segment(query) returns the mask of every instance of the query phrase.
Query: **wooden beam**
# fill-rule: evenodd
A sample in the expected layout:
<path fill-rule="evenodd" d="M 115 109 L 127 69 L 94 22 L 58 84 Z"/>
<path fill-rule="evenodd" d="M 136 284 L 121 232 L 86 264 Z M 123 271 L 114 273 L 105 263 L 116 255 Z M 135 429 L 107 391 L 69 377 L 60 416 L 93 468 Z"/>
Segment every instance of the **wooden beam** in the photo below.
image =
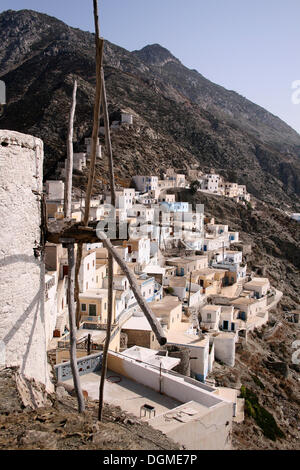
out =
<path fill-rule="evenodd" d="M 98 144 L 99 135 L 100 113 L 101 104 L 102 88 L 102 79 L 101 72 L 103 55 L 104 39 L 96 37 L 96 93 L 94 109 L 94 119 L 92 137 L 92 145 L 90 163 L 89 177 L 87 187 L 86 193 L 85 204 L 84 225 L 88 225 L 89 220 L 90 204 L 95 177 L 96 159 L 97 151 L 99 147 Z"/>
<path fill-rule="evenodd" d="M 105 233 L 98 230 L 94 227 L 79 227 L 79 223 L 70 226 L 70 221 L 61 221 L 58 225 L 64 226 L 63 222 L 64 222 L 67 227 L 63 232 L 47 232 L 47 241 L 57 244 L 60 244 L 60 238 L 74 238 L 75 242 L 94 243 L 101 241 L 119 265 L 129 281 L 131 288 L 140 307 L 148 320 L 155 335 L 160 345 L 166 344 L 167 339 L 163 330 L 155 315 L 154 315 L 146 301 L 142 296 L 134 275 L 120 256 L 118 252 L 107 237 Z M 72 234 L 74 237 L 67 236 Z"/>
<path fill-rule="evenodd" d="M 143 297 L 140 290 L 135 277 L 132 271 L 128 267 L 125 261 L 122 259 L 117 251 L 110 241 L 103 232 L 98 232 L 98 235 L 107 249 L 112 255 L 126 276 L 137 301 L 138 304 L 145 315 L 161 347 L 167 343 L 167 338 L 164 331 L 155 315 L 151 310 L 148 304 Z"/>
<path fill-rule="evenodd" d="M 70 239 L 69 240 L 61 239 L 61 242 L 67 246 L 68 254 L 68 300 L 69 323 L 70 333 L 70 362 L 72 371 L 73 381 L 78 403 L 78 409 L 79 413 L 83 413 L 85 410 L 85 405 L 80 379 L 77 363 L 77 348 L 76 346 L 77 342 L 76 333 L 75 310 L 74 290 L 75 274 L 75 263 L 74 240 Z"/>
<path fill-rule="evenodd" d="M 66 172 L 65 183 L 64 206 L 64 217 L 68 219 L 71 218 L 72 206 L 72 187 L 73 165 L 73 145 L 74 123 L 74 119 L 76 107 L 77 80 L 75 80 L 74 84 L 72 102 L 70 113 L 69 122 L 68 136 L 67 143 L 67 159 Z"/>
<path fill-rule="evenodd" d="M 108 352 L 110 343 L 113 311 L 113 257 L 111 252 L 109 252 L 108 259 L 108 307 L 107 328 L 107 332 L 103 351 L 103 355 L 101 375 L 99 390 L 99 404 L 98 417 L 99 421 L 102 421 L 104 398 L 104 390 L 106 378 L 107 368 Z M 105 133 L 106 143 L 106 150 L 108 155 L 109 167 L 110 190 L 111 194 L 111 204 L 115 211 L 116 203 L 116 193 L 115 188 L 114 167 L 110 131 L 110 127 L 106 91 L 103 68 L 101 68 L 102 90 L 102 104 L 104 116 Z"/>
<path fill-rule="evenodd" d="M 99 238 L 97 229 L 98 221 L 92 222 L 86 227 L 81 225 L 81 223 L 76 222 L 68 220 L 60 220 L 52 222 L 48 225 L 47 230 L 45 234 L 45 240 L 50 243 L 56 244 L 60 244 L 60 238 L 71 238 L 75 240 L 75 243 L 89 243 L 87 244 L 95 243 L 99 243 L 100 239 Z M 118 238 L 119 226 L 117 223 L 116 231 L 116 235 Z M 111 241 L 119 240 L 119 238 L 116 239 Z"/>
<path fill-rule="evenodd" d="M 114 208 L 116 205 L 115 180 L 114 175 L 114 167 L 112 147 L 111 141 L 110 128 L 108 108 L 105 81 L 103 67 L 101 68 L 102 88 L 102 103 L 104 118 L 105 135 L 106 149 L 108 155 L 109 169 L 109 175 L 111 195 L 111 204 Z"/>

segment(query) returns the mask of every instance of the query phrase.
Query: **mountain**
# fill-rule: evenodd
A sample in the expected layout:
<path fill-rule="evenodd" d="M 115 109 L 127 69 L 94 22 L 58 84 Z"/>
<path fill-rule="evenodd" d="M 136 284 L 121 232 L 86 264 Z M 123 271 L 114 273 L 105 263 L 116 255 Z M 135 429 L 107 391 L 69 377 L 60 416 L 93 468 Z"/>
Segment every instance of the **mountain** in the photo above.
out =
<path fill-rule="evenodd" d="M 205 169 L 214 168 L 230 180 L 247 184 L 249 191 L 256 197 L 280 207 L 289 207 L 296 213 L 300 206 L 300 135 L 277 117 L 238 94 L 212 83 L 195 70 L 189 70 L 166 49 L 157 44 L 147 46 L 141 50 L 131 52 L 106 41 L 104 66 L 111 121 L 116 119 L 122 109 L 134 114 L 134 127 L 113 134 L 113 147 L 118 178 L 129 182 L 132 175 L 138 172 L 160 172 L 167 167 L 183 170 L 196 163 Z M 54 177 L 58 163 L 64 160 L 66 153 L 67 120 L 71 101 L 73 80 L 77 79 L 79 84 L 75 126 L 76 150 L 81 150 L 84 138 L 91 135 L 95 79 L 95 51 L 93 34 L 75 29 L 52 17 L 29 10 L 15 11 L 9 10 L 0 14 L 0 77 L 7 84 L 8 105 L 0 118 L 0 127 L 28 133 L 41 137 L 45 144 L 45 178 Z M 107 169 L 106 158 L 98 164 L 98 176 L 105 176 Z"/>

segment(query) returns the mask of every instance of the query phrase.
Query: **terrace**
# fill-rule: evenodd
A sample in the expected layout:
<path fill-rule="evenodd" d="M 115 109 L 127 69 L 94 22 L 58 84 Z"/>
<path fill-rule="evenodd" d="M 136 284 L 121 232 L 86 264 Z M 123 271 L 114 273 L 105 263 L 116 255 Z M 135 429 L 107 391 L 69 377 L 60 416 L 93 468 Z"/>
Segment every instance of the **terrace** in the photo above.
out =
<path fill-rule="evenodd" d="M 144 385 L 136 382 L 128 378 L 121 374 L 118 374 L 108 369 L 106 377 L 107 378 L 104 390 L 104 401 L 108 404 L 121 407 L 125 411 L 134 415 L 140 418 L 140 409 L 146 404 L 154 407 L 157 416 L 179 406 L 181 402 L 155 391 Z M 99 400 L 99 388 L 101 372 L 94 372 L 81 376 L 82 389 L 87 391 L 90 399 L 95 400 Z M 73 386 L 73 380 L 71 379 L 65 382 Z M 141 418 L 144 421 L 148 421 L 149 415 Z"/>

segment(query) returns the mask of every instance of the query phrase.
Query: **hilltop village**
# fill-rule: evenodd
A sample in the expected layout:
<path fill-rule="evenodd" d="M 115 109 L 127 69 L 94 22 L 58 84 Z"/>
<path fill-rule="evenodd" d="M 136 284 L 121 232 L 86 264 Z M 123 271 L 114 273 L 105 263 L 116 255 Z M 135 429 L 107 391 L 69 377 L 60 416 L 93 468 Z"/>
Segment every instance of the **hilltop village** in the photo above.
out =
<path fill-rule="evenodd" d="M 106 227 L 115 248 L 134 274 L 142 294 L 166 333 L 167 343 L 163 348 L 159 345 L 146 318 L 140 309 L 126 277 L 115 261 L 114 267 L 113 324 L 112 328 L 105 397 L 105 401 L 148 422 L 152 426 L 188 449 L 230 448 L 232 421 L 242 422 L 244 418 L 244 403 L 239 390 L 215 386 L 213 375 L 215 360 L 231 368 L 235 367 L 235 351 L 239 344 L 247 341 L 248 332 L 267 324 L 270 310 L 276 307 L 283 294 L 271 286 L 268 278 L 258 277 L 246 267 L 245 256 L 251 248 L 239 242 L 239 233 L 205 216 L 205 208 L 200 205 L 194 211 L 189 202 L 176 201 L 176 189 L 189 188 L 231 198 L 242 204 L 250 204 L 251 198 L 245 186 L 227 182 L 213 170 L 206 174 L 192 167 L 185 175 L 169 168 L 161 179 L 155 175 L 135 175 L 130 188 L 118 187 L 116 194 L 116 208 L 111 207 L 110 192 L 105 190 L 91 201 L 90 221 L 98 221 L 102 230 Z M 99 239 L 99 243 L 85 245 L 79 277 L 80 293 L 80 316 L 77 334 L 77 358 L 83 388 L 90 398 L 98 399 L 98 371 L 101 366 L 101 355 L 106 337 L 108 302 L 108 252 Z M 46 284 L 45 311 L 48 354 L 59 381 L 72 385 L 72 375 L 69 360 L 69 332 L 67 295 L 68 257 L 64 246 L 47 243 L 45 248 Z M 46 181 L 45 188 L 48 221 L 62 220 L 64 216 L 64 180 Z M 85 199 L 74 190 L 72 206 L 72 220 L 82 221 Z M 81 171 L 86 167 L 91 149 L 91 139 L 86 139 L 86 152 L 74 154 L 74 169 Z M 123 112 L 120 122 L 113 122 L 112 127 L 132 125 L 132 116 Z"/>

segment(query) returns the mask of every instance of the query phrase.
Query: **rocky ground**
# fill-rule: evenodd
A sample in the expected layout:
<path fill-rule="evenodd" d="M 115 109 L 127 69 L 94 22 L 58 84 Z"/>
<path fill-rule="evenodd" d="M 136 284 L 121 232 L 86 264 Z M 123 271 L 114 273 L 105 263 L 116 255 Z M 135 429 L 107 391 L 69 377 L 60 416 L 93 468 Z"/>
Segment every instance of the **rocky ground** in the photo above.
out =
<path fill-rule="evenodd" d="M 25 381 L 19 382 L 17 370 L 10 369 L 0 371 L 0 449 L 11 450 L 170 450 L 179 450 L 178 446 L 161 433 L 136 418 L 125 413 L 119 407 L 105 406 L 103 422 L 97 422 L 97 403 L 87 400 L 86 412 L 82 415 L 78 415 L 76 400 L 60 386 L 55 394 L 47 395 L 42 388 L 33 382 Z M 37 399 L 42 407 L 36 409 Z"/>

